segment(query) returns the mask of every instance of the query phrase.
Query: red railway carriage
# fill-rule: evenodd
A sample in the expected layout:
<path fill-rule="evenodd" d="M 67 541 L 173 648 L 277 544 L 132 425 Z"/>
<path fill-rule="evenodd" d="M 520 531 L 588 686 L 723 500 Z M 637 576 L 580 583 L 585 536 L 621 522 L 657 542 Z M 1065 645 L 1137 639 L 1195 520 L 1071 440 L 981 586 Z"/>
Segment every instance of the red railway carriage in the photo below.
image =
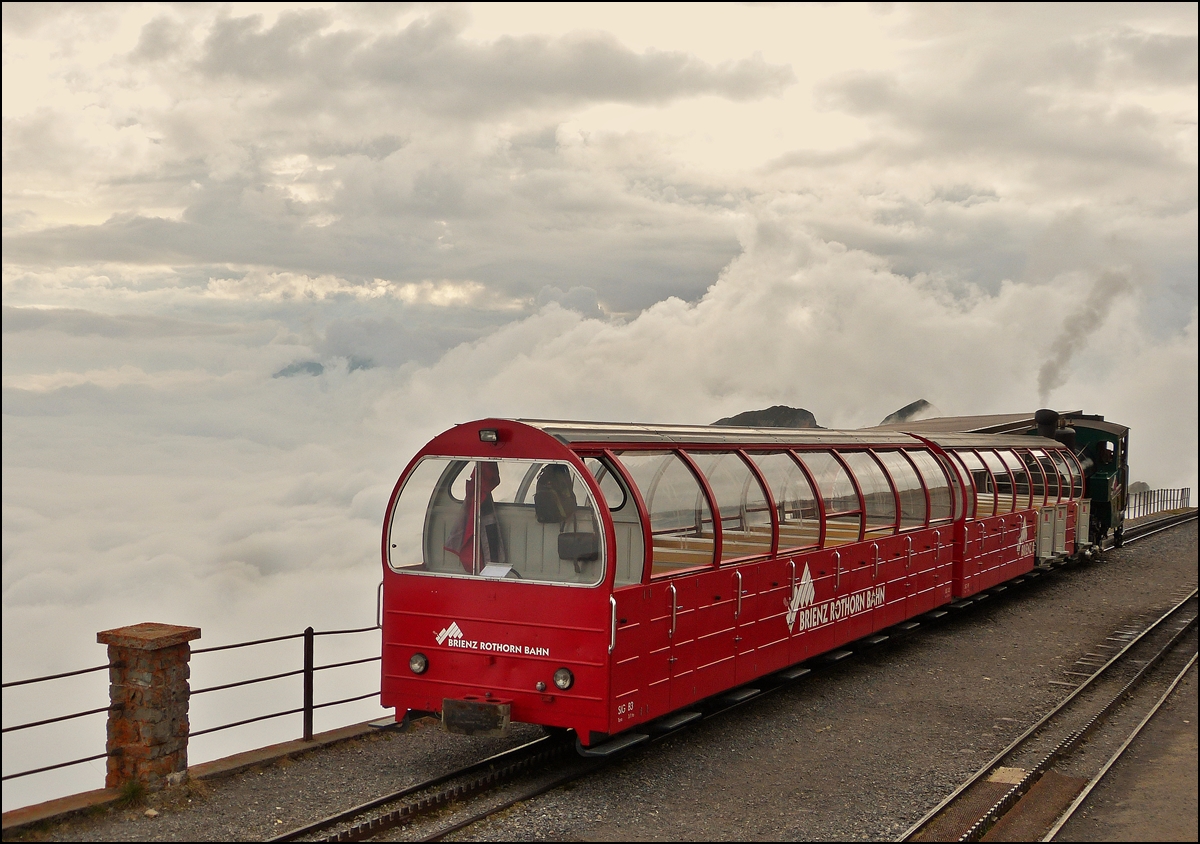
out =
<path fill-rule="evenodd" d="M 975 434 L 912 435 L 895 432 L 660 426 L 488 419 L 457 426 L 435 438 L 413 458 L 393 491 L 384 525 L 382 705 L 407 712 L 439 713 L 449 731 L 503 733 L 511 720 L 575 730 L 582 748 L 887 628 L 1088 547 L 1082 472 L 1071 450 L 1051 439 Z"/>

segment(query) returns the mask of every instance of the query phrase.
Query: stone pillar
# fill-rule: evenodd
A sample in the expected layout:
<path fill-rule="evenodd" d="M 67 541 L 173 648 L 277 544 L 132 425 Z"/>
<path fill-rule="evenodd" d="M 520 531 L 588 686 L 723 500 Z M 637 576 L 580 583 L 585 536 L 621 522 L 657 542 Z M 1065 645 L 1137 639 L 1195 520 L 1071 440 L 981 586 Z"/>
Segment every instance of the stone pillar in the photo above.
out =
<path fill-rule="evenodd" d="M 200 628 L 154 623 L 142 623 L 97 633 L 97 642 L 107 644 L 110 666 L 110 702 L 117 709 L 109 713 L 107 729 L 107 764 L 106 787 L 119 787 L 138 781 L 149 790 L 156 790 L 171 782 L 183 781 L 187 767 L 190 641 L 201 636 Z"/>

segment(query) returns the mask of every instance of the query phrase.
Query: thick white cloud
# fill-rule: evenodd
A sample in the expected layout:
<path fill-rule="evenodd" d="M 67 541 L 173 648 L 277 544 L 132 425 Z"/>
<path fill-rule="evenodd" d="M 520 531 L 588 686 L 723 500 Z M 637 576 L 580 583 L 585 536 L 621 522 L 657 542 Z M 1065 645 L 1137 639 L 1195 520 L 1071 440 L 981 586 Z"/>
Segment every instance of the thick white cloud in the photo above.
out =
<path fill-rule="evenodd" d="M 949 414 L 1078 407 L 1132 425 L 1133 476 L 1157 487 L 1196 486 L 1196 13 L 1193 7 L 899 7 L 878 15 L 859 7 L 699 8 L 679 27 L 675 10 L 611 11 L 611 28 L 582 6 L 576 26 L 517 7 L 503 24 L 492 11 L 346 8 L 109 7 L 4 5 L 3 595 L 6 680 L 102 662 L 94 631 L 146 619 L 203 626 L 205 644 L 372 623 L 382 512 L 397 474 L 425 440 L 455 423 L 488 415 L 698 423 L 777 403 L 808 407 L 823 426 L 867 426 L 920 397 Z M 93 771 L 5 788 L 5 806 L 95 784 Z M 292 736 L 294 724 L 205 740 L 194 759 Z M 230 707 L 294 706 L 291 698 L 222 704 L 200 696 L 195 724 L 232 720 Z M 196 684 L 248 676 L 262 663 L 197 661 Z M 44 701 L 5 698 L 7 723 L 32 718 Z M 39 746 L 5 741 L 17 768 L 34 765 Z M 61 740 L 64 759 L 97 727 Z M 325 712 L 329 726 L 370 712 Z"/>

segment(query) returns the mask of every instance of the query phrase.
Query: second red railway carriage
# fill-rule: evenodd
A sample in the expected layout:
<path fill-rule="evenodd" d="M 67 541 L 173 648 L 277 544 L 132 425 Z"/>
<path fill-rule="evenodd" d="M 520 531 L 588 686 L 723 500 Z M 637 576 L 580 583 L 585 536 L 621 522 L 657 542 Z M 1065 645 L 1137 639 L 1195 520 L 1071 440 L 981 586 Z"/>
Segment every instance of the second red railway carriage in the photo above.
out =
<path fill-rule="evenodd" d="M 503 732 L 510 720 L 574 729 L 583 749 L 703 700 L 881 631 L 1031 570 L 1038 564 L 1090 549 L 1083 473 L 1071 449 L 1049 438 L 968 434 L 913 435 L 891 432 L 661 426 L 488 419 L 457 426 L 433 439 L 410 463 L 391 496 L 384 528 L 382 704 L 406 712 L 440 713 L 448 730 Z"/>

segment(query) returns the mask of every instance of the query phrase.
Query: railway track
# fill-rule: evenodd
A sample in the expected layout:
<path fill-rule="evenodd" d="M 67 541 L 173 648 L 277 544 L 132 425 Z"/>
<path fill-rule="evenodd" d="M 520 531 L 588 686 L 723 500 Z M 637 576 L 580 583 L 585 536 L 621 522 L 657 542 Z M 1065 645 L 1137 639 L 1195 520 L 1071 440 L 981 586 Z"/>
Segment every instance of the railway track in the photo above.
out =
<path fill-rule="evenodd" d="M 359 841 L 373 839 L 401 826 L 410 827 L 404 834 L 406 840 L 437 841 L 512 806 L 587 776 L 610 762 L 608 758 L 580 758 L 574 751 L 573 736 L 548 736 L 368 802 L 268 840 L 277 841 Z M 699 720 L 710 718 L 784 688 L 812 671 L 833 664 L 854 653 L 872 649 L 941 621 L 952 610 L 960 610 L 1047 572 L 1036 571 L 1027 576 L 904 623 L 882 635 L 876 635 L 836 651 L 706 702 L 705 706 L 675 714 L 648 728 L 650 744 L 665 739 Z M 1123 540 L 1128 544 L 1197 516 L 1195 512 L 1131 528 Z"/>
<path fill-rule="evenodd" d="M 1049 840 L 1057 832 L 1192 666 L 1196 658 L 1197 594 L 1195 589 L 1142 630 L 1119 629 L 1111 637 L 1113 654 L 1095 655 L 1099 661 L 1107 657 L 1066 699 L 983 767 L 903 835 L 900 841 Z"/>

